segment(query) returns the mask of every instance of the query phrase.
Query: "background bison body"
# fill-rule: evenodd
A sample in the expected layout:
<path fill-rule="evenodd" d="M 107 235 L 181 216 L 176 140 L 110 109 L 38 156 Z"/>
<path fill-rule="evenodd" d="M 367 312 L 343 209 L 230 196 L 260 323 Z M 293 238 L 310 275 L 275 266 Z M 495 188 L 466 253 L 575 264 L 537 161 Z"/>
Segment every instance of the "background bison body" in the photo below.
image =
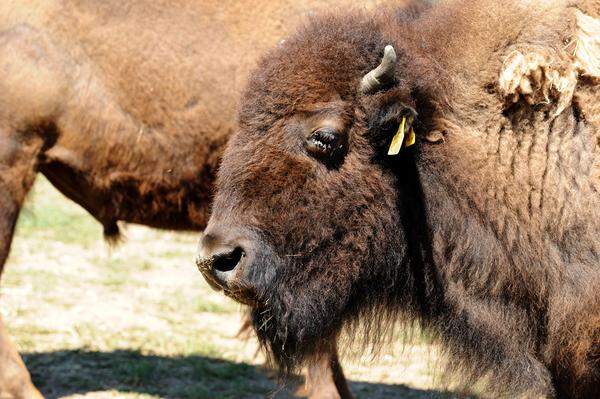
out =
<path fill-rule="evenodd" d="M 495 395 L 595 397 L 600 386 L 600 297 L 596 288 L 600 282 L 600 136 L 598 70 L 585 65 L 599 65 L 600 8 L 597 2 L 529 2 L 459 1 L 441 5 L 421 15 L 403 12 L 380 15 L 352 15 L 320 18 L 267 55 L 252 75 L 240 109 L 239 130 L 228 143 L 219 172 L 213 212 L 201 243 L 199 267 L 208 279 L 232 297 L 252 305 L 256 332 L 282 367 L 290 369 L 306 361 L 345 326 L 365 322 L 367 339 L 377 337 L 391 319 L 416 320 L 443 343 L 454 365 L 471 383 L 484 382 Z M 398 56 L 393 79 L 380 81 L 377 90 L 359 91 L 361 78 L 380 63 L 384 47 L 392 43 Z M 385 156 L 392 136 L 415 114 L 416 143 L 395 157 Z"/>
<path fill-rule="evenodd" d="M 0 218 L 0 269 L 5 264 L 21 205 L 38 172 L 42 173 L 65 195 L 82 206 L 102 224 L 106 235 L 112 238 L 118 234 L 117 221 L 133 222 L 161 228 L 195 230 L 203 229 L 207 221 L 215 171 L 224 145 L 234 127 L 236 104 L 248 72 L 261 52 L 277 44 L 302 16 L 322 6 L 355 4 L 350 1 L 255 1 L 251 2 L 187 1 L 4 1 L 0 2 Z M 0 324 L 0 397 L 38 397 L 18 355 Z M 365 1 L 360 4 L 373 5 L 377 1 Z"/>

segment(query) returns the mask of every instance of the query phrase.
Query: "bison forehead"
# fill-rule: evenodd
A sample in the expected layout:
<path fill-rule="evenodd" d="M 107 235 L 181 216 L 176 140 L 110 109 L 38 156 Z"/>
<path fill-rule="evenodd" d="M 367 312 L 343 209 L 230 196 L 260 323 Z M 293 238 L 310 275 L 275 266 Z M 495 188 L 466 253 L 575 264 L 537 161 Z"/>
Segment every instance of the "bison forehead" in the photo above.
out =
<path fill-rule="evenodd" d="M 274 49 L 263 58 L 249 80 L 248 85 L 242 100 L 240 119 L 241 125 L 248 125 L 264 129 L 276 120 L 315 103 L 330 101 L 335 95 L 346 101 L 352 101 L 356 98 L 359 80 L 364 74 L 378 64 L 381 51 L 385 44 L 376 20 L 366 18 L 361 14 L 354 14 L 343 18 L 324 16 L 314 20 L 277 48 Z M 351 30 L 346 28 L 353 25 Z"/>

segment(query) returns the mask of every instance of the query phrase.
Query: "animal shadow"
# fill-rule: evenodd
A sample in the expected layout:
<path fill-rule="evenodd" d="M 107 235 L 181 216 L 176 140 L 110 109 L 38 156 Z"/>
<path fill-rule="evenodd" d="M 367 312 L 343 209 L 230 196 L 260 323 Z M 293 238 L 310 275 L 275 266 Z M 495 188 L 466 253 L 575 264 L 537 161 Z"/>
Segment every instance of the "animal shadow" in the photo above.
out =
<path fill-rule="evenodd" d="M 274 398 L 279 399 L 296 398 L 295 394 L 302 386 L 302 378 L 293 377 L 284 382 L 278 379 L 275 372 L 265 367 L 197 355 L 167 357 L 142 353 L 135 350 L 117 350 L 108 352 L 77 350 L 61 350 L 52 352 L 28 353 L 23 356 L 35 384 L 46 398 L 53 399 L 78 394 L 84 394 L 109 391 L 111 397 L 117 397 L 121 394 L 146 394 L 164 398 L 183 399 L 245 399 Z M 449 399 L 457 396 L 440 391 L 415 389 L 404 385 L 383 384 L 351 381 L 351 388 L 359 399 L 415 398 Z"/>

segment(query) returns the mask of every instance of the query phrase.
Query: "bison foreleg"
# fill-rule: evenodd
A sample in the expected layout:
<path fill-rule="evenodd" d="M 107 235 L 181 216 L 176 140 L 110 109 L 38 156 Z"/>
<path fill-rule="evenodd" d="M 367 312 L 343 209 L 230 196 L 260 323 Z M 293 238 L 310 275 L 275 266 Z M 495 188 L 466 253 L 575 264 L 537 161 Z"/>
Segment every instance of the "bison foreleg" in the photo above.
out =
<path fill-rule="evenodd" d="M 8 256 L 16 222 L 23 199 L 34 178 L 33 159 L 20 149 L 16 141 L 0 129 L 0 272 Z M 32 384 L 29 374 L 8 335 L 0 317 L 0 398 L 41 398 L 41 395 Z"/>
<path fill-rule="evenodd" d="M 329 351 L 323 354 L 317 359 L 315 363 L 311 364 L 308 369 L 306 381 L 306 388 L 309 399 L 352 399 L 353 397 L 348 387 L 338 356 L 336 344 L 333 344 Z"/>
<path fill-rule="evenodd" d="M 44 148 L 50 145 L 55 138 L 55 131 L 52 122 L 58 111 L 57 102 L 63 92 L 61 85 L 63 74 L 57 72 L 56 61 L 51 59 L 51 47 L 40 33 L 23 24 L 0 33 L 0 122 L 0 272 L 8 256 L 16 222 L 23 202 L 35 178 L 38 160 Z M 42 398 L 32 383 L 29 374 L 0 320 L 0 398 Z"/>
<path fill-rule="evenodd" d="M 5 329 L 4 324 L 0 318 L 0 397 L 4 398 L 27 399 L 41 399 L 43 397 L 32 383 L 28 372 Z"/>

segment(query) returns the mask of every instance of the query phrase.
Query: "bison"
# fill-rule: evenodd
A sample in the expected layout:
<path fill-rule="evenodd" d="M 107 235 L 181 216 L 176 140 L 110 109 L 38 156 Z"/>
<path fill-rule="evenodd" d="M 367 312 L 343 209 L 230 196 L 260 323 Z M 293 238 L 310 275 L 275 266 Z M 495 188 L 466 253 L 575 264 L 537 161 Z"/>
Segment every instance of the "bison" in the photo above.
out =
<path fill-rule="evenodd" d="M 14 228 L 21 206 L 37 174 L 41 172 L 65 195 L 83 207 L 104 226 L 105 235 L 110 238 L 118 235 L 117 221 L 139 223 L 160 228 L 201 231 L 207 222 L 215 172 L 225 143 L 233 130 L 238 97 L 249 70 L 261 53 L 278 42 L 304 14 L 321 6 L 357 4 L 351 0 L 262 1 L 245 2 L 137 0 L 133 1 L 33 1 L 1 0 L 0 5 L 0 271 L 8 255 Z M 0 321 L 0 397 L 40 397 Z M 317 391 L 335 391 L 334 379 L 342 393 L 347 390 L 334 352 L 322 359 L 324 367 L 312 370 L 312 377 L 320 386 Z M 358 3 L 369 6 L 379 1 L 366 0 Z"/>
<path fill-rule="evenodd" d="M 450 368 L 468 384 L 482 386 L 494 397 L 524 397 L 597 398 L 600 393 L 600 67 L 600 3 L 596 1 L 455 0 L 442 3 L 419 15 L 396 11 L 321 16 L 265 55 L 249 79 L 240 107 L 238 129 L 227 144 L 219 170 L 212 215 L 200 241 L 197 265 L 210 284 L 253 309 L 253 326 L 271 358 L 286 372 L 309 362 L 348 327 L 375 344 L 396 320 L 417 324 L 446 349 Z"/>

